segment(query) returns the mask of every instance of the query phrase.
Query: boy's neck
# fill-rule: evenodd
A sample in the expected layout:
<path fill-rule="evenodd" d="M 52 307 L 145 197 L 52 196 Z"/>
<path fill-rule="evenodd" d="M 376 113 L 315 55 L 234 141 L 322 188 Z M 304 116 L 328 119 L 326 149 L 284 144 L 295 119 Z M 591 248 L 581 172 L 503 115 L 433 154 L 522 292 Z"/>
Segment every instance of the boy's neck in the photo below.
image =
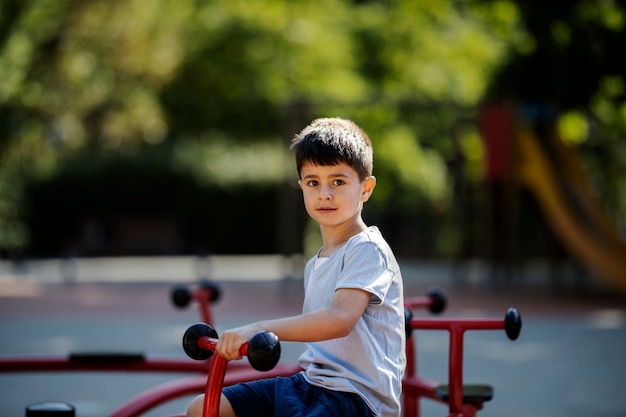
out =
<path fill-rule="evenodd" d="M 321 233 L 323 246 L 319 254 L 320 257 L 330 257 L 336 250 L 340 248 L 352 237 L 367 229 L 367 226 L 360 218 L 359 221 L 339 227 L 327 228 L 321 227 Z"/>

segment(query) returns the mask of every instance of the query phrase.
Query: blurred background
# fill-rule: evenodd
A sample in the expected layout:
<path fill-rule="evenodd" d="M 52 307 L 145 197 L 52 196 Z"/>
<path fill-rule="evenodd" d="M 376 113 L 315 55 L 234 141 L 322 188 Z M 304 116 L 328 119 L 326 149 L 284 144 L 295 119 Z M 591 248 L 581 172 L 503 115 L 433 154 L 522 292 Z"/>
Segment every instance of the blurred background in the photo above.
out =
<path fill-rule="evenodd" d="M 565 233 L 599 234 L 595 224 L 603 214 L 614 222 L 603 232 L 619 237 L 624 227 L 626 149 L 621 145 L 626 129 L 625 74 L 625 15 L 622 1 L 579 1 L 547 3 L 536 1 L 441 1 L 420 5 L 410 1 L 239 2 L 153 1 L 6 1 L 0 7 L 0 246 L 3 259 L 230 254 L 311 254 L 317 247 L 316 231 L 302 210 L 292 161 L 287 149 L 291 137 L 314 118 L 334 115 L 353 119 L 367 131 L 374 142 L 379 186 L 365 213 L 368 222 L 380 225 L 400 257 L 449 260 L 482 259 L 509 264 L 540 258 L 569 262 L 585 268 L 599 261 L 562 241 Z M 586 191 L 600 203 L 600 213 L 586 213 L 578 201 Z M 520 150 L 519 136 L 528 129 L 539 147 L 536 152 Z M 542 200 L 542 182 L 554 182 L 549 192 L 557 202 Z M 524 178 L 528 168 L 546 176 L 534 182 Z M 573 218 L 559 230 L 552 215 Z M 576 175 L 568 172 L 573 161 L 579 165 Z"/>
<path fill-rule="evenodd" d="M 0 354 L 64 352 L 99 330 L 77 320 L 108 320 L 108 314 L 125 314 L 125 320 L 106 324 L 114 335 L 123 327 L 152 320 L 173 321 L 166 299 L 168 283 L 207 277 L 236 286 L 224 312 L 241 308 L 236 296 L 269 294 L 274 303 L 288 303 L 286 312 L 298 311 L 299 288 L 283 278 L 301 278 L 303 263 L 321 244 L 317 228 L 304 212 L 289 140 L 315 117 L 338 116 L 354 120 L 371 136 L 375 151 L 376 191 L 363 212 L 366 223 L 378 225 L 400 259 L 409 295 L 421 294 L 429 284 L 443 285 L 452 295 L 451 305 L 464 314 L 495 313 L 515 302 L 531 314 L 528 338 L 512 356 L 501 349 L 476 365 L 511 391 L 484 415 L 552 416 L 617 415 L 626 411 L 626 402 L 618 389 L 625 384 L 626 204 L 626 0 L 434 0 L 429 2 L 360 0 L 279 1 L 115 0 L 3 0 L 0 5 L 0 331 L 5 339 Z M 10 393 L 29 391 L 11 376 L 2 380 L 5 404 L 12 398 L 18 411 L 27 400 Z M 166 343 L 155 351 L 180 354 L 179 337 L 185 325 L 173 324 Z M 259 305 L 245 304 L 251 313 L 218 318 L 225 326 L 247 321 Z M 48 322 L 43 340 L 24 333 L 24 327 L 39 325 Z M 514 360 L 519 381 L 500 373 Z M 153 323 L 146 334 L 157 335 L 160 323 Z M 443 341 L 430 344 L 432 352 L 441 351 Z M 134 297 L 111 285 L 125 284 Z M 156 315 L 152 302 L 165 306 Z M 97 287 L 64 286 L 83 282 Z"/>
<path fill-rule="evenodd" d="M 614 286 L 626 269 L 621 235 L 626 211 L 626 148 L 621 144 L 626 131 L 624 2 L 584 0 L 546 3 L 532 0 L 411 2 L 363 1 L 282 2 L 198 1 L 23 1 L 5 0 L 0 8 L 0 253 L 4 261 L 133 256 L 192 256 L 258 254 L 310 255 L 318 248 L 319 236 L 303 211 L 288 143 L 295 134 L 315 117 L 338 116 L 353 119 L 369 133 L 375 146 L 376 194 L 364 211 L 367 222 L 380 225 L 400 258 L 456 261 L 481 260 L 503 270 L 546 259 L 555 267 L 572 266 L 583 276 L 591 272 Z M 593 239 L 595 249 L 584 246 Z"/>

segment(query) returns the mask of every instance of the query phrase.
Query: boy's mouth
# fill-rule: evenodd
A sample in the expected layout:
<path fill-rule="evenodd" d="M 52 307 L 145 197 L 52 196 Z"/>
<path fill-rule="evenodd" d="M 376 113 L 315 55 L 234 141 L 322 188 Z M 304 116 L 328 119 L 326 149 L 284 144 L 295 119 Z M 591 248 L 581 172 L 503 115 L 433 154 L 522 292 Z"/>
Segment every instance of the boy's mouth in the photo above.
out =
<path fill-rule="evenodd" d="M 317 210 L 317 211 L 325 214 L 333 212 L 337 209 L 329 207 L 319 207 Z"/>

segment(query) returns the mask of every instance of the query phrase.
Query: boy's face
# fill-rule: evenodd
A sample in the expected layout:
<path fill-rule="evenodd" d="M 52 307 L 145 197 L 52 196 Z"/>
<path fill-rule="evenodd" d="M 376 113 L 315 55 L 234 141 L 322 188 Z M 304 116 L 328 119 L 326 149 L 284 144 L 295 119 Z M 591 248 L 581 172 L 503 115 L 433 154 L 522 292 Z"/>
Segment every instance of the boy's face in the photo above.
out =
<path fill-rule="evenodd" d="M 331 227 L 344 225 L 349 222 L 359 221 L 363 203 L 368 200 L 376 183 L 375 177 L 371 176 L 360 182 L 358 174 L 354 169 L 345 163 L 329 166 L 317 166 L 308 162 L 301 167 L 299 184 L 303 192 L 304 203 L 308 214 L 323 227 Z"/>

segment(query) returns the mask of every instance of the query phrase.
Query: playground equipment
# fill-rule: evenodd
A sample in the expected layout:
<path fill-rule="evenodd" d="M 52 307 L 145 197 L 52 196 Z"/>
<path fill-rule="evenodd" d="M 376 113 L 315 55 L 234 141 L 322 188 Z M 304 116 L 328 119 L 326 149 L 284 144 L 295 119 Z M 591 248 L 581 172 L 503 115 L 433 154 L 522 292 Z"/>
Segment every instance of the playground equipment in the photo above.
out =
<path fill-rule="evenodd" d="M 505 184 L 504 188 L 519 187 L 527 189 L 535 198 L 551 230 L 565 248 L 597 278 L 610 287 L 626 292 L 626 243 L 617 226 L 608 216 L 594 195 L 581 160 L 573 148 L 566 146 L 559 136 L 555 125 L 556 115 L 539 106 L 518 106 L 511 103 L 499 103 L 485 106 L 480 112 L 479 123 L 487 149 L 487 181 Z M 517 216 L 519 211 L 509 203 L 503 216 Z"/>
<path fill-rule="evenodd" d="M 209 323 L 196 323 L 188 328 L 183 337 L 183 348 L 186 354 L 194 360 L 163 358 L 148 358 L 141 354 L 112 353 L 108 354 L 78 353 L 63 357 L 0 358 L 0 373 L 47 372 L 79 372 L 83 371 L 106 372 L 135 372 L 188 373 L 192 375 L 158 385 L 137 395 L 115 409 L 108 417 L 137 417 L 157 406 L 177 398 L 205 392 L 204 417 L 216 417 L 222 387 L 240 382 L 275 376 L 288 376 L 302 370 L 296 363 L 279 363 L 280 344 L 275 335 L 268 333 L 258 334 L 240 348 L 242 355 L 248 355 L 249 365 L 243 361 L 229 362 L 217 355 L 212 355 L 217 339 L 217 333 Z M 443 312 L 447 303 L 444 293 L 438 289 L 430 289 L 425 296 L 405 298 L 405 319 L 407 334 L 407 367 L 403 385 L 403 412 L 405 417 L 419 417 L 419 402 L 423 399 L 436 401 L 448 405 L 449 412 L 448 417 L 474 417 L 493 396 L 492 386 L 463 384 L 463 336 L 466 331 L 504 329 L 510 340 L 515 340 L 519 335 L 522 323 L 520 314 L 516 309 L 510 308 L 503 319 L 431 318 L 416 318 L 413 314 L 414 309 L 425 309 L 436 315 Z M 417 345 L 414 330 L 444 330 L 450 333 L 448 381 L 443 383 L 418 376 L 416 364 Z M 204 281 L 197 287 L 176 286 L 171 293 L 172 302 L 178 307 L 187 307 L 195 300 L 202 318 L 211 318 L 211 303 L 219 299 L 219 286 Z M 62 402 L 43 402 L 26 406 L 26 417 L 59 416 L 75 417 L 76 413 L 72 405 Z"/>

